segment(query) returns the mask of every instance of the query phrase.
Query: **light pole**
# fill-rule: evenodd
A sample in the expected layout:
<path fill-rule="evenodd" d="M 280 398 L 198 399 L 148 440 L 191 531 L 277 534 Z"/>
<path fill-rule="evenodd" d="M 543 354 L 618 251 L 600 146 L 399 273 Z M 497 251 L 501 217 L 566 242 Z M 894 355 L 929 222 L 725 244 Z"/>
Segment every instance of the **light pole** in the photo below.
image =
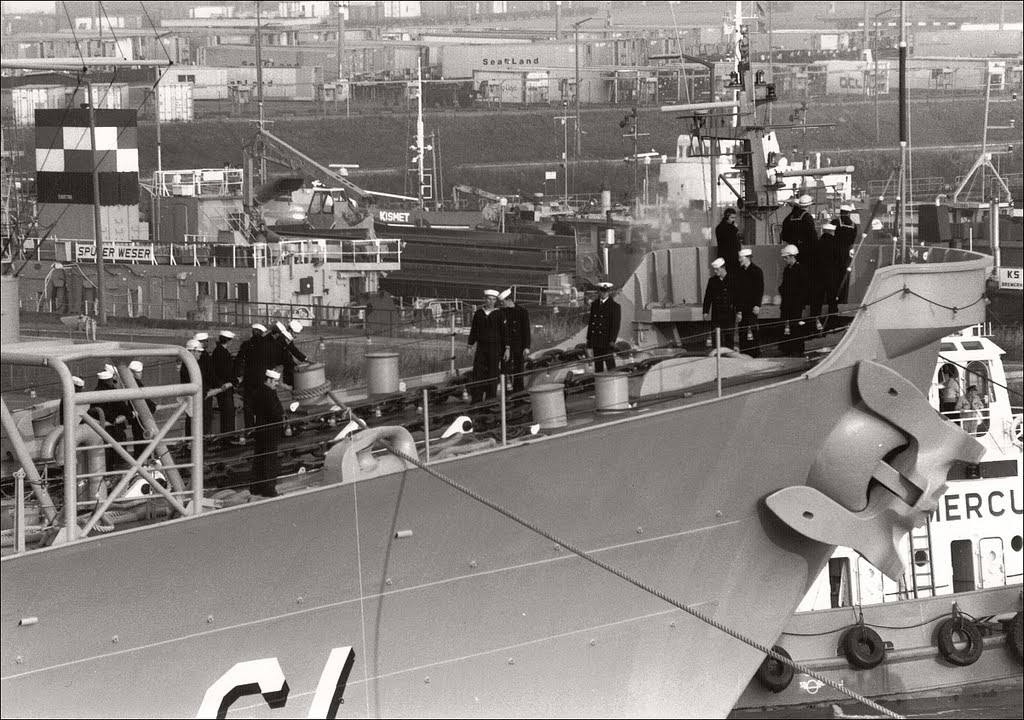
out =
<path fill-rule="evenodd" d="M 893 8 L 887 8 L 874 15 L 872 24 L 874 29 L 872 47 L 872 53 L 874 68 L 873 86 L 876 134 L 876 143 L 880 141 L 879 100 L 879 79 L 878 72 L 879 68 L 878 55 L 878 38 L 879 34 L 878 23 L 878 18 L 893 11 Z"/>
<path fill-rule="evenodd" d="M 575 85 L 574 89 L 575 103 L 576 127 L 574 156 L 578 156 L 580 152 L 581 138 L 580 121 L 580 86 L 581 80 L 580 76 L 579 43 L 579 28 L 585 23 L 593 19 L 592 16 L 573 23 L 575 50 L 574 54 L 575 64 Z"/>

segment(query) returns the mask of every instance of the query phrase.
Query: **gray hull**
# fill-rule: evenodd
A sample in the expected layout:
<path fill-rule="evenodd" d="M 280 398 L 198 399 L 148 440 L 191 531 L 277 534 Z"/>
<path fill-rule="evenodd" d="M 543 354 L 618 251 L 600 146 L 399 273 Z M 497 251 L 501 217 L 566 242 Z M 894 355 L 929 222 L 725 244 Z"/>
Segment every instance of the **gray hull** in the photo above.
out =
<path fill-rule="evenodd" d="M 328 656 L 334 648 L 352 647 L 354 659 L 337 716 L 725 716 L 764 657 L 760 652 L 571 554 L 419 469 L 325 487 L 3 560 L 2 712 L 6 716 L 71 715 L 196 715 L 209 688 L 237 663 L 274 658 L 288 683 L 283 715 L 306 715 Z M 981 293 L 986 262 L 977 260 L 922 275 L 927 284 L 962 283 L 949 304 L 961 307 L 959 314 L 918 314 L 914 297 L 867 311 L 830 359 L 802 378 L 710 401 L 652 412 L 432 465 L 440 472 L 761 645 L 771 646 L 833 549 L 799 534 L 766 509 L 765 497 L 782 488 L 807 485 L 821 450 L 842 420 L 864 403 L 857 385 L 858 360 L 873 359 L 898 368 L 920 387 L 929 381 L 938 338 L 982 312 L 964 308 Z M 271 716 L 282 697 L 245 694 L 233 702 L 232 714 Z M 875 291 L 878 297 L 915 276 L 892 268 Z"/>

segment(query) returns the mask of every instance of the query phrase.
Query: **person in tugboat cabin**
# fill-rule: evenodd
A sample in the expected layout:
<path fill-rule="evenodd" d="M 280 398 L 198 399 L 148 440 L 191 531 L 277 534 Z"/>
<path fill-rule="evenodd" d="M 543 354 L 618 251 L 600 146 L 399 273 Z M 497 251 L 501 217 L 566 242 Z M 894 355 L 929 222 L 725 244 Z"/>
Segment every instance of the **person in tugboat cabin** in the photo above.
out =
<path fill-rule="evenodd" d="M 611 296 L 614 286 L 611 282 L 598 282 L 599 297 L 591 303 L 586 342 L 586 346 L 592 351 L 595 373 L 615 369 L 616 365 L 614 347 L 618 335 L 621 319 L 621 308 Z"/>
<path fill-rule="evenodd" d="M 502 312 L 504 316 L 508 333 L 511 357 L 506 367 L 506 373 L 512 374 L 511 386 L 512 392 L 520 392 L 524 390 L 524 380 L 523 376 L 525 357 L 530 353 L 531 333 L 529 314 L 526 308 L 516 303 L 512 296 L 512 291 L 510 287 L 499 294 L 499 300 L 503 302 Z"/>
<path fill-rule="evenodd" d="M 735 284 L 737 291 L 737 309 L 739 313 L 739 343 L 741 351 L 753 357 L 760 356 L 760 340 L 758 318 L 764 293 L 764 283 L 763 270 L 752 261 L 752 249 L 744 248 L 738 252 L 740 269 L 737 274 Z"/>
<path fill-rule="evenodd" d="M 489 289 L 484 291 L 485 305 L 476 310 L 473 317 L 468 342 L 469 347 L 476 346 L 473 367 L 473 380 L 470 393 L 472 402 L 476 403 L 488 398 L 493 399 L 497 397 L 497 380 L 499 376 L 501 363 L 509 360 L 511 356 L 511 348 L 505 316 L 496 306 L 499 294 L 496 290 Z"/>
<path fill-rule="evenodd" d="M 710 321 L 713 327 L 721 329 L 721 341 L 723 346 L 732 346 L 735 326 L 739 318 L 736 293 L 733 286 L 734 280 L 728 273 L 725 260 L 719 256 L 711 264 L 714 275 L 708 279 L 703 299 L 703 318 L 705 322 Z M 714 343 L 710 334 L 705 341 L 709 347 Z"/>
<path fill-rule="evenodd" d="M 959 411 L 963 430 L 972 435 L 985 434 L 988 430 L 988 419 L 982 419 L 986 406 L 978 391 L 977 385 L 972 384 L 967 387 L 967 392 L 958 399 L 955 409 Z"/>
<path fill-rule="evenodd" d="M 252 469 L 253 481 L 250 485 L 250 494 L 267 497 L 277 497 L 276 479 L 280 474 L 280 458 L 278 450 L 283 432 L 284 411 L 277 393 L 282 374 L 274 370 L 266 370 L 264 382 L 258 389 L 253 400 L 256 423 L 254 431 L 254 449 Z"/>

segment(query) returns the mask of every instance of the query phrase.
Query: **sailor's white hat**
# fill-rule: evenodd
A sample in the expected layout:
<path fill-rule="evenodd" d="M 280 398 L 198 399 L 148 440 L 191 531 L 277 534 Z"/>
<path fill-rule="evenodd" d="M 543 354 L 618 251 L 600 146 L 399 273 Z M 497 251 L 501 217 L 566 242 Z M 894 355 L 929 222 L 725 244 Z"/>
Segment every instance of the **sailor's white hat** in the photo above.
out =
<path fill-rule="evenodd" d="M 614 288 L 614 284 L 610 282 L 605 281 L 597 284 L 598 288 L 603 291 L 607 291 Z"/>
<path fill-rule="evenodd" d="M 711 267 L 716 268 L 722 268 L 725 264 L 725 260 L 720 257 L 711 262 Z"/>
<path fill-rule="evenodd" d="M 201 350 L 202 348 L 201 343 L 197 340 L 193 338 L 193 339 L 188 340 L 185 346 L 187 350 Z"/>
<path fill-rule="evenodd" d="M 292 319 L 289 323 L 289 327 L 292 333 L 299 334 L 303 328 L 303 325 L 297 320 Z"/>
<path fill-rule="evenodd" d="M 845 204 L 840 205 L 840 211 L 848 212 L 852 212 L 854 208 L 852 204 L 848 203 L 843 203 Z"/>
<path fill-rule="evenodd" d="M 836 227 L 833 223 L 829 222 L 830 223 L 825 223 L 822 227 L 822 231 L 825 233 L 834 233 Z"/>
<path fill-rule="evenodd" d="M 511 293 L 511 288 L 509 288 L 499 293 L 498 298 L 502 300 L 506 299 L 506 298 L 510 297 Z"/>
<path fill-rule="evenodd" d="M 113 373 L 105 369 L 98 372 L 97 375 L 98 378 L 104 380 L 109 380 L 113 378 Z"/>
<path fill-rule="evenodd" d="M 483 293 L 484 297 L 493 297 L 497 298 L 499 295 L 498 291 L 491 289 L 485 289 Z"/>
<path fill-rule="evenodd" d="M 281 331 L 281 335 L 287 339 L 289 341 L 293 341 L 294 337 L 291 332 L 290 332 L 286 329 L 282 329 Z"/>
<path fill-rule="evenodd" d="M 799 250 L 796 245 L 788 244 L 783 249 L 781 252 L 782 257 L 791 256 L 796 256 L 799 254 Z"/>
<path fill-rule="evenodd" d="M 73 385 L 77 387 L 84 387 L 85 383 L 83 379 L 77 376 L 73 376 L 72 381 Z"/>
<path fill-rule="evenodd" d="M 282 333 L 286 332 L 286 328 L 284 324 L 282 322 L 278 321 L 275 324 L 276 329 L 280 332 Z"/>
<path fill-rule="evenodd" d="M 205 332 L 199 332 L 194 335 L 194 339 L 201 342 L 209 340 L 209 334 Z"/>
<path fill-rule="evenodd" d="M 882 230 L 884 226 L 882 222 L 879 218 L 872 219 L 871 229 L 877 231 Z"/>
<path fill-rule="evenodd" d="M 738 255 L 741 257 L 748 257 L 752 256 L 752 250 L 749 248 L 744 248 L 739 251 Z"/>
<path fill-rule="evenodd" d="M 136 372 L 142 372 L 144 367 L 143 363 L 138 360 L 133 360 L 128 366 L 129 370 Z"/>
<path fill-rule="evenodd" d="M 282 374 L 272 369 L 267 369 L 265 372 L 265 376 L 270 379 L 279 380 Z"/>
<path fill-rule="evenodd" d="M 223 338 L 233 339 L 235 337 L 235 333 L 229 330 L 223 330 L 218 334 Z"/>
<path fill-rule="evenodd" d="M 267 330 L 266 326 L 260 323 L 253 323 L 250 328 L 254 329 L 259 330 L 264 333 L 268 331 Z"/>
<path fill-rule="evenodd" d="M 813 204 L 813 198 L 808 194 L 804 194 L 799 197 L 797 204 L 801 207 L 807 207 Z"/>

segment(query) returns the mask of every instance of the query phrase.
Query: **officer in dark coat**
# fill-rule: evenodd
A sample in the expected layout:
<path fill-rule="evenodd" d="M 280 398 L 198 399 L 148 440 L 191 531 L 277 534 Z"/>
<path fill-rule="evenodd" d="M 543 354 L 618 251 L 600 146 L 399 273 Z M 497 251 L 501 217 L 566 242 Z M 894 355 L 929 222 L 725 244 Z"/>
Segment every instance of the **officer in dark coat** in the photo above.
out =
<path fill-rule="evenodd" d="M 218 396 L 218 406 L 220 417 L 220 433 L 232 433 L 235 428 L 234 386 L 236 380 L 234 372 L 234 359 L 228 347 L 235 335 L 231 330 L 222 330 L 219 335 L 217 343 L 212 354 L 213 386 L 221 391 Z"/>
<path fill-rule="evenodd" d="M 737 226 L 738 216 L 737 210 L 731 206 L 724 210 L 722 221 L 716 226 L 715 232 L 717 243 L 717 257 L 723 259 L 728 273 L 735 276 L 739 269 L 738 255 L 741 248 L 741 243 Z"/>
<path fill-rule="evenodd" d="M 283 432 L 284 411 L 277 392 L 281 376 L 276 370 L 266 370 L 264 383 L 257 389 L 253 399 L 253 404 L 257 426 L 254 430 L 254 450 L 250 494 L 267 497 L 275 497 L 279 494 L 276 489 L 276 479 L 281 473 L 279 447 Z"/>
<path fill-rule="evenodd" d="M 502 362 L 511 359 L 511 348 L 504 314 L 496 305 L 499 293 L 495 290 L 484 290 L 485 302 L 484 306 L 476 310 L 473 317 L 468 342 L 469 347 L 476 346 L 473 367 L 473 380 L 471 390 L 471 398 L 474 403 L 497 397 L 497 380 L 499 376 Z"/>
<path fill-rule="evenodd" d="M 740 250 L 740 269 L 736 276 L 736 283 L 738 300 L 737 304 L 740 315 L 739 328 L 739 342 L 741 351 L 753 357 L 760 356 L 760 339 L 758 321 L 760 307 L 764 294 L 764 281 L 763 270 L 752 262 L 752 249 L 747 248 Z"/>
<path fill-rule="evenodd" d="M 524 368 L 526 356 L 530 353 L 531 339 L 531 332 L 529 314 L 526 308 L 516 303 L 512 297 L 511 288 L 499 293 L 499 300 L 503 303 L 502 312 L 505 319 L 510 349 L 510 358 L 506 366 L 506 373 L 511 374 L 512 388 L 513 392 L 522 392 L 524 388 Z"/>
<path fill-rule="evenodd" d="M 835 238 L 835 251 L 833 259 L 833 271 L 834 275 L 833 284 L 836 289 L 836 303 L 847 303 L 849 280 L 848 269 L 852 260 L 851 252 L 857 240 L 858 234 L 858 226 L 852 218 L 853 205 L 848 203 L 840 206 L 840 215 L 836 223 Z"/>
<path fill-rule="evenodd" d="M 586 340 L 586 346 L 591 350 L 594 360 L 595 374 L 616 368 L 614 348 L 618 335 L 621 319 L 621 308 L 611 296 L 614 285 L 609 282 L 598 283 L 599 297 L 591 303 Z"/>
<path fill-rule="evenodd" d="M 808 253 L 808 249 L 814 247 L 818 238 L 816 227 L 813 218 L 807 209 L 813 205 L 813 200 L 810 195 L 805 194 L 797 198 L 792 198 L 788 201 L 792 208 L 791 213 L 783 220 L 781 230 L 781 243 L 797 246 L 801 259 Z"/>
<path fill-rule="evenodd" d="M 805 331 L 802 319 L 804 307 L 808 304 L 809 291 L 806 274 L 798 259 L 799 251 L 794 245 L 787 245 L 782 251 L 782 256 L 785 266 L 779 291 L 781 299 L 780 308 L 780 317 L 784 323 L 783 328 L 784 340 L 780 346 L 780 350 L 784 355 L 803 356 Z"/>
<path fill-rule="evenodd" d="M 734 278 L 730 276 L 724 258 L 716 258 L 711 264 L 714 274 L 708 279 L 703 298 L 703 315 L 705 322 L 710 321 L 713 327 L 721 328 L 721 336 L 723 347 L 732 345 L 737 315 L 737 295 L 733 286 Z M 709 335 L 707 339 L 709 345 L 713 343 L 713 338 Z"/>

